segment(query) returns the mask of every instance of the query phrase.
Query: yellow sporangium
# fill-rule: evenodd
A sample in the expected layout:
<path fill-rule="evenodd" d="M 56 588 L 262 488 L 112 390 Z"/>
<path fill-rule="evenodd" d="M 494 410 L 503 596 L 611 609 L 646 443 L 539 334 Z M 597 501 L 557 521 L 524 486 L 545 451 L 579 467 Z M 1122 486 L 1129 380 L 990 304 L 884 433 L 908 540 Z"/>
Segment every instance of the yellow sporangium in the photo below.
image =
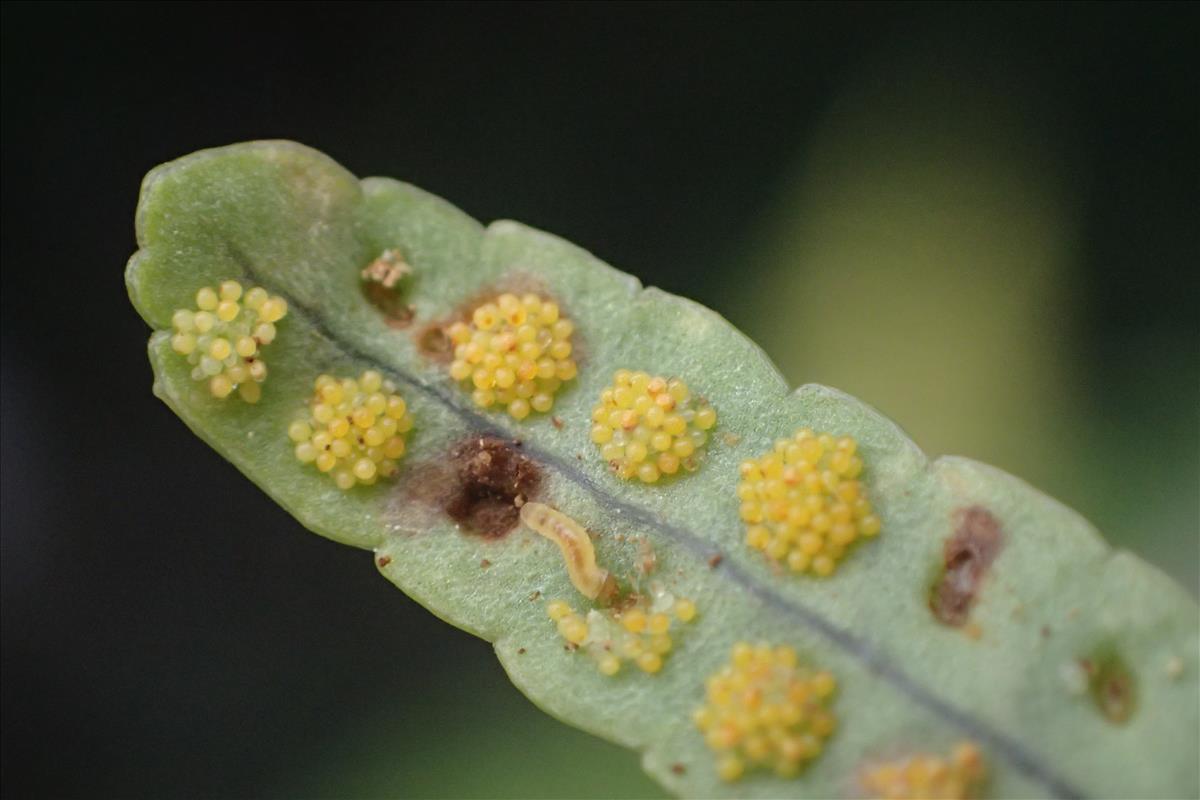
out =
<path fill-rule="evenodd" d="M 261 385 L 267 378 L 267 368 L 261 353 L 262 348 L 270 344 L 276 336 L 275 324 L 287 314 L 287 302 L 281 297 L 272 297 L 264 289 L 256 287 L 244 292 L 240 282 L 229 280 L 221 283 L 217 288 L 203 287 L 196 294 L 197 310 L 177 309 L 172 316 L 172 348 L 194 366 L 191 375 L 193 380 L 206 382 L 213 397 L 224 399 L 235 391 L 247 403 L 257 403 L 261 397 Z"/>
<path fill-rule="evenodd" d="M 861 777 L 862 788 L 867 796 L 887 800 L 970 800 L 978 796 L 986 777 L 986 768 L 978 747 L 969 741 L 957 745 L 948 757 L 920 754 L 901 759 L 874 764 L 863 770 Z"/>
<path fill-rule="evenodd" d="M 741 479 L 736 491 L 741 502 L 740 516 L 747 525 L 745 539 L 747 545 L 797 573 L 807 572 L 822 578 L 832 574 L 838 563 L 858 540 L 875 536 L 881 529 L 880 518 L 874 514 L 864 486 L 858 479 L 864 467 L 854 439 L 815 433 L 805 427 L 790 438 L 777 440 L 772 451 L 757 459 L 742 462 L 740 469 Z"/>
<path fill-rule="evenodd" d="M 655 483 L 662 477 L 697 470 L 708 439 L 708 432 L 716 423 L 716 413 L 706 399 L 693 397 L 685 381 L 621 369 L 615 372 L 613 385 L 604 389 L 592 413 L 591 439 L 616 475 L 625 480 L 636 478 L 645 483 Z"/>
<path fill-rule="evenodd" d="M 388 478 L 398 471 L 397 461 L 405 455 L 405 435 L 412 427 L 412 420 L 405 402 L 390 381 L 385 381 L 379 372 L 368 369 L 356 380 L 350 378 L 340 379 L 322 374 L 314 383 L 314 393 L 306 414 L 292 422 L 287 432 L 294 445 L 295 456 L 300 462 L 313 465 L 321 472 L 330 474 L 340 489 L 348 490 L 359 484 L 372 485 L 380 478 Z"/>
<path fill-rule="evenodd" d="M 554 397 L 564 383 L 577 377 L 577 365 L 571 357 L 574 325 L 561 315 L 557 304 L 535 294 L 518 295 L 506 293 L 476 307 L 469 322 L 456 322 L 446 330 L 454 348 L 454 358 L 450 366 L 450 377 L 470 388 L 475 405 L 483 409 L 501 405 L 513 419 L 522 420 L 532 412 L 546 413 L 553 407 Z"/>
<path fill-rule="evenodd" d="M 560 635 L 571 645 L 586 652 L 595 662 L 598 670 L 605 676 L 616 676 L 628 661 L 643 673 L 655 674 L 661 671 L 674 645 L 670 632 L 675 622 L 690 623 L 696 616 L 696 606 L 692 600 L 677 597 L 657 586 L 648 597 L 639 598 L 636 603 L 620 609 L 589 610 L 584 617 L 563 600 L 555 600 L 547 604 L 547 615 L 555 621 Z"/>
<path fill-rule="evenodd" d="M 763 768 L 773 770 L 782 777 L 793 777 L 822 752 L 824 742 L 836 729 L 836 719 L 829 707 L 837 686 L 833 674 L 803 666 L 791 647 L 739 642 L 733 646 L 729 663 L 706 680 L 706 704 L 693 712 L 693 721 L 717 757 L 716 771 L 724 781 L 738 780 L 748 769 Z"/>

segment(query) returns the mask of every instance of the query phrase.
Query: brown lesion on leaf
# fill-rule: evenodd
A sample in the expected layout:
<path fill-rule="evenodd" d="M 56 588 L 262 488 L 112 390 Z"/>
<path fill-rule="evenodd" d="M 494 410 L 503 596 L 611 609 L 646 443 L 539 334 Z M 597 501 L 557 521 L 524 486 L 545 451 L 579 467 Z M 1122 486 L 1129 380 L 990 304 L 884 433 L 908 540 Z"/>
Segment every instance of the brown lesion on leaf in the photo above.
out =
<path fill-rule="evenodd" d="M 1123 724 L 1129 720 L 1136 709 L 1137 693 L 1136 682 L 1132 671 L 1114 648 L 1107 646 L 1094 652 L 1091 657 L 1080 660 L 1079 664 L 1088 677 L 1088 690 L 1097 709 L 1104 718 L 1115 724 Z"/>
<path fill-rule="evenodd" d="M 542 480 L 542 470 L 534 461 L 524 454 L 514 442 L 492 435 L 474 435 L 462 440 L 451 448 L 447 464 L 449 468 L 449 491 L 443 496 L 441 506 L 445 513 L 467 532 L 487 538 L 503 537 L 516 527 L 519 521 L 518 498 L 527 498 L 536 495 Z"/>
<path fill-rule="evenodd" d="M 414 308 L 405 301 L 401 285 L 402 280 L 413 272 L 410 265 L 406 262 L 400 250 L 393 248 L 387 248 L 360 272 L 362 291 L 365 299 L 383 315 L 385 323 L 390 327 L 398 329 L 408 327 L 412 322 L 415 315 Z"/>
<path fill-rule="evenodd" d="M 962 627 L 968 622 L 971 610 L 994 560 L 1003 546 L 1003 534 L 999 522 L 991 512 L 977 505 L 959 509 L 956 513 L 956 526 L 954 534 L 945 542 L 943 552 L 943 571 L 931 590 L 929 603 L 933 615 L 942 623 L 955 627 Z"/>

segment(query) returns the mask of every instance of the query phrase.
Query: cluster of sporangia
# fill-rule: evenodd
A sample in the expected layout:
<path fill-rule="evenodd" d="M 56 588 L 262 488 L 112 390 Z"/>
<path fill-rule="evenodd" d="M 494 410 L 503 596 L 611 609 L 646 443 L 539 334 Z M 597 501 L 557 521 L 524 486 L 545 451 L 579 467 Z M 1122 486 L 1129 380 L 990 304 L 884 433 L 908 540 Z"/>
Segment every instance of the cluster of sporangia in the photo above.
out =
<path fill-rule="evenodd" d="M 738 490 L 748 545 L 794 571 L 829 576 L 854 541 L 877 534 L 881 527 L 857 478 L 864 467 L 853 440 L 803 430 L 758 459 L 743 462 Z M 737 780 L 747 769 L 763 767 L 789 777 L 818 755 L 837 722 L 828 706 L 837 684 L 832 674 L 803 667 L 790 647 L 735 645 L 730 662 L 707 680 L 707 702 L 693 719 L 719 758 L 718 773 L 725 780 Z M 457 322 L 446 330 L 455 350 L 449 375 L 469 386 L 479 408 L 501 407 L 516 420 L 551 409 L 561 385 L 577 377 L 571 339 L 574 327 L 553 302 L 534 294 L 503 294 L 475 308 L 469 322 Z M 306 414 L 287 427 L 297 460 L 328 474 L 343 491 L 395 475 L 413 422 L 404 400 L 381 374 L 369 369 L 357 379 L 319 375 Z M 621 369 L 593 409 L 590 437 L 618 477 L 648 482 L 696 469 L 717 415 L 706 400 L 693 396 L 684 381 Z M 194 365 L 192 375 L 220 399 L 236 391 L 248 403 L 258 402 L 267 372 L 260 350 L 276 338 L 275 324 L 287 314 L 287 302 L 257 287 L 245 292 L 237 281 L 226 281 L 215 290 L 206 286 L 196 294 L 197 309 L 174 312 L 172 347 Z M 693 602 L 659 590 L 629 606 L 578 613 L 562 599 L 548 603 L 547 612 L 568 644 L 589 654 L 602 674 L 613 677 L 627 661 L 648 675 L 659 672 L 672 648 L 671 626 L 692 621 L 698 612 Z M 925 756 L 873 767 L 863 775 L 864 788 L 885 797 L 967 797 L 982 777 L 979 751 L 965 744 L 948 760 Z M 364 280 L 391 278 L 371 273 Z"/>
<path fill-rule="evenodd" d="M 948 757 L 920 754 L 905 758 L 876 764 L 864 770 L 861 777 L 862 788 L 869 796 L 889 800 L 953 800 L 977 797 L 986 775 L 982 754 L 977 746 L 967 741 L 957 745 Z"/>
<path fill-rule="evenodd" d="M 599 401 L 593 410 L 590 437 L 615 474 L 622 479 L 636 478 L 645 483 L 655 483 L 663 475 L 674 475 L 682 468 L 689 472 L 698 468 L 700 455 L 707 441 L 707 432 L 716 424 L 716 413 L 705 399 L 693 398 L 685 382 L 677 378 L 652 377 L 645 372 L 620 369 L 615 372 L 613 385 L 603 390 Z"/>
<path fill-rule="evenodd" d="M 836 718 L 828 707 L 836 688 L 836 680 L 830 672 L 812 670 L 800 664 L 794 650 L 787 646 L 772 647 L 739 642 L 733 647 L 729 663 L 706 680 L 706 704 L 694 712 L 693 719 L 711 749 L 720 754 L 717 770 L 722 780 L 737 780 L 747 768 L 760 767 L 771 769 L 782 777 L 793 777 L 803 766 L 821 753 L 824 741 L 836 728 Z"/>
<path fill-rule="evenodd" d="M 316 379 L 307 417 L 295 420 L 289 427 L 288 436 L 295 443 L 294 454 L 301 463 L 313 463 L 320 472 L 330 473 L 339 489 L 348 490 L 358 484 L 373 485 L 379 477 L 388 478 L 397 472 L 397 462 L 405 453 L 405 435 L 413 426 L 405 402 L 390 381 L 385 381 L 379 371 L 369 370 L 362 373 L 358 380 L 321 375 Z"/>
<path fill-rule="evenodd" d="M 661 592 L 653 601 L 641 601 L 635 605 L 619 610 L 590 610 L 585 617 L 578 614 L 566 601 L 556 600 L 547 604 L 547 614 L 556 622 L 558 632 L 571 645 L 584 649 L 596 662 L 598 670 L 606 676 L 616 675 L 625 661 L 631 661 L 643 672 L 654 674 L 662 669 L 665 658 L 673 646 L 670 631 L 674 620 L 687 624 L 695 618 L 697 610 L 693 601 L 683 598 L 676 599 Z"/>
<path fill-rule="evenodd" d="M 455 322 L 446 331 L 454 347 L 454 359 L 450 366 L 450 375 L 457 381 L 470 383 L 474 405 L 486 409 L 500 404 L 513 419 L 522 420 L 533 411 L 544 413 L 553 407 L 554 397 L 564 382 L 572 380 L 577 375 L 577 364 L 571 359 L 573 324 L 561 316 L 557 304 L 532 293 L 519 297 L 506 292 L 474 309 L 470 322 Z"/>
<path fill-rule="evenodd" d="M 748 546 L 761 551 L 774 562 L 783 562 L 794 572 L 809 572 L 821 577 L 831 575 L 849 547 L 859 539 L 873 537 L 880 531 L 881 525 L 858 478 L 864 465 L 856 453 L 856 441 L 849 437 L 835 438 L 827 434 L 816 434 L 807 428 L 799 431 L 791 438 L 778 440 L 771 452 L 740 464 L 741 479 L 737 491 L 741 503 L 740 516 L 748 524 L 745 540 Z"/>
<path fill-rule="evenodd" d="M 210 287 L 200 288 L 195 299 L 197 310 L 179 309 L 172 315 L 173 336 L 171 342 L 173 349 L 194 365 L 191 374 L 193 380 L 206 382 L 213 397 L 224 399 L 236 389 L 240 397 L 248 403 L 257 403 L 261 397 L 261 383 L 267 378 L 267 368 L 259 350 L 273 341 L 276 335 L 275 324 L 287 314 L 287 303 L 283 298 L 270 296 L 264 289 L 255 286 L 243 295 L 243 287 L 238 281 L 224 281 L 216 290 Z"/>

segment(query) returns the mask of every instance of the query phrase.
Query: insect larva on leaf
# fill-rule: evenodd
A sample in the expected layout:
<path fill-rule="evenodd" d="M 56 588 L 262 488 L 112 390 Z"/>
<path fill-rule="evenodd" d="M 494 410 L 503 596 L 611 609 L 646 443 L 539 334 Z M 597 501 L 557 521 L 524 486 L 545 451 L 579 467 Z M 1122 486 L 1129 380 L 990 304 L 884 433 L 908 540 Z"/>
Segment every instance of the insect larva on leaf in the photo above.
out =
<path fill-rule="evenodd" d="M 563 556 L 571 582 L 581 594 L 592 600 L 606 600 L 616 593 L 616 581 L 609 572 L 597 565 L 593 544 L 587 530 L 564 514 L 542 503 L 527 502 L 521 507 L 520 518 L 524 524 L 541 535 L 557 544 Z"/>

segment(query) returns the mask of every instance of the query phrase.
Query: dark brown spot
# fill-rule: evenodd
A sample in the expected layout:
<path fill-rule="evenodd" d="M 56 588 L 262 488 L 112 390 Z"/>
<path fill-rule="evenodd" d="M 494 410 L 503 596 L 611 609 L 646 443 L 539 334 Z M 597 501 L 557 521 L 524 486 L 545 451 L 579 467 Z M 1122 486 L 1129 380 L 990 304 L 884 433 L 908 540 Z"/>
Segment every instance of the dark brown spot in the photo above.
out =
<path fill-rule="evenodd" d="M 365 299 L 382 314 L 385 324 L 394 329 L 400 329 L 408 327 L 413 321 L 415 314 L 413 307 L 405 303 L 399 289 L 395 287 L 389 288 L 380 283 L 372 281 L 363 281 L 361 285 L 363 293 Z"/>
<path fill-rule="evenodd" d="M 956 532 L 945 542 L 943 555 L 944 567 L 942 574 L 933 587 L 930 596 L 930 607 L 935 617 L 942 623 L 957 627 L 965 625 L 989 568 L 1003 546 L 1003 537 L 999 523 L 989 511 L 980 506 L 972 506 L 958 511 Z"/>
<path fill-rule="evenodd" d="M 481 569 L 485 569 L 489 568 L 492 564 L 490 560 L 485 558 L 480 561 L 480 565 Z"/>
<path fill-rule="evenodd" d="M 631 591 L 623 595 L 618 592 L 614 592 L 608 599 L 608 605 L 618 617 L 624 612 L 640 604 L 643 598 L 640 594 L 634 591 Z"/>
<path fill-rule="evenodd" d="M 681 763 L 677 762 L 672 764 L 670 768 L 673 774 L 678 775 L 683 775 L 686 771 L 686 767 Z"/>
<path fill-rule="evenodd" d="M 552 416 L 551 421 L 553 426 L 558 430 L 562 430 L 564 426 L 564 422 L 560 417 L 556 416 Z"/>
<path fill-rule="evenodd" d="M 385 567 L 390 564 L 392 560 L 390 556 L 385 556 L 378 557 L 377 563 L 380 568 Z"/>
<path fill-rule="evenodd" d="M 721 563 L 723 559 L 723 555 L 719 553 L 715 553 L 708 558 L 707 562 L 709 567 L 714 569 Z"/>
<path fill-rule="evenodd" d="M 518 655 L 523 655 L 527 652 L 525 647 L 521 647 L 516 651 Z"/>
<path fill-rule="evenodd" d="M 1133 674 L 1121 657 L 1113 649 L 1106 649 L 1097 653 L 1090 659 L 1084 659 L 1079 662 L 1089 677 L 1089 689 L 1094 702 L 1100 713 L 1109 721 L 1115 724 L 1123 724 L 1130 719 L 1136 708 L 1136 686 Z"/>
<path fill-rule="evenodd" d="M 518 496 L 528 497 L 534 495 L 541 482 L 541 471 L 537 464 L 516 449 L 512 442 L 493 436 L 471 436 L 452 448 L 449 460 L 453 473 L 453 487 L 443 506 L 444 511 L 468 532 L 490 538 L 502 537 L 518 525 L 519 511 L 515 501 Z"/>
<path fill-rule="evenodd" d="M 535 601 L 541 598 L 541 590 L 536 590 L 530 595 L 529 600 L 531 601 Z"/>
<path fill-rule="evenodd" d="M 434 323 L 424 327 L 418 334 L 416 338 L 418 348 L 423 355 L 432 360 L 440 362 L 449 362 L 453 353 L 453 347 L 449 336 L 441 324 Z"/>

